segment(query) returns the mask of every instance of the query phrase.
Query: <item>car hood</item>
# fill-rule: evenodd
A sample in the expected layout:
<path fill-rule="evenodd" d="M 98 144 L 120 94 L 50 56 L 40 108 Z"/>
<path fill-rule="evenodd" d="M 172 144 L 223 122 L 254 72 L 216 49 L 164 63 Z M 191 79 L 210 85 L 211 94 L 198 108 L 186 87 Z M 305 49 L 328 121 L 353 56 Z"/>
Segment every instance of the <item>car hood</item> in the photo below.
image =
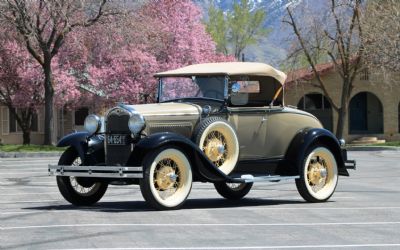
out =
<path fill-rule="evenodd" d="M 197 105 L 193 104 L 183 103 L 170 102 L 166 103 L 145 104 L 137 105 L 127 105 L 136 111 L 142 115 L 143 115 L 146 121 L 154 121 L 165 120 L 169 121 L 178 120 L 198 120 L 200 116 L 201 112 L 201 107 Z"/>

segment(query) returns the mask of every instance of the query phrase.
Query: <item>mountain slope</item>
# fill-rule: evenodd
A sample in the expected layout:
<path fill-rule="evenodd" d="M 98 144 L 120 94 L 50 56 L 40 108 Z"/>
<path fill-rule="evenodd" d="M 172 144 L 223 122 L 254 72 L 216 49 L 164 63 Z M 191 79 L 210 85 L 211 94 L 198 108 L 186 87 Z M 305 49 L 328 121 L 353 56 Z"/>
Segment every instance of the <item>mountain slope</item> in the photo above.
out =
<path fill-rule="evenodd" d="M 286 13 L 286 7 L 298 5 L 303 0 L 252 0 L 256 9 L 263 9 L 266 13 L 266 20 L 264 26 L 265 27 L 271 30 L 271 31 L 267 37 L 263 38 L 255 45 L 249 46 L 245 51 L 245 59 L 249 61 L 257 61 L 264 62 L 277 66 L 286 56 L 286 49 L 288 45 L 285 39 L 288 35 L 290 31 L 287 27 L 283 25 L 282 20 Z M 223 10 L 232 10 L 233 0 L 215 0 L 214 3 Z M 210 0 L 195 0 L 193 1 L 202 8 L 205 15 L 205 20 L 207 17 L 207 12 L 211 2 Z"/>

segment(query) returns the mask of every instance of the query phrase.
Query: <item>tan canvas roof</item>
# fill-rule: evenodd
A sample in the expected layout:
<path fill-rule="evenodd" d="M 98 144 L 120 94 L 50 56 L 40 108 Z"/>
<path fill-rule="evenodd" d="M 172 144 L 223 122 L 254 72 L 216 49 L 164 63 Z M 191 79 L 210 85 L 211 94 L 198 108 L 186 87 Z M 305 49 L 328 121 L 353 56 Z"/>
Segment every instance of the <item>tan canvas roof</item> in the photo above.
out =
<path fill-rule="evenodd" d="M 205 75 L 220 75 L 237 76 L 241 75 L 258 76 L 269 76 L 274 78 L 278 81 L 283 85 L 286 79 L 286 74 L 278 70 L 267 64 L 262 63 L 246 62 L 225 62 L 223 63 L 213 63 L 197 64 L 184 67 L 177 69 L 159 73 L 155 75 L 156 77 L 167 76 L 182 76 Z"/>

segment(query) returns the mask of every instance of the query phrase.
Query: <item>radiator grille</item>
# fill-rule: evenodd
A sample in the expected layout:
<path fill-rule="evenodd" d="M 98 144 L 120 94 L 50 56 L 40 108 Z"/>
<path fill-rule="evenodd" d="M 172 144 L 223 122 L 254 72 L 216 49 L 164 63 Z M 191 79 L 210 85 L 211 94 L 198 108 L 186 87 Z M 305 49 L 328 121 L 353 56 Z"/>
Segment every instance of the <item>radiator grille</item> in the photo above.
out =
<path fill-rule="evenodd" d="M 130 155 L 132 147 L 129 141 L 130 135 L 131 133 L 128 127 L 128 123 L 130 116 L 129 112 L 121 108 L 117 108 L 108 113 L 106 121 L 106 136 L 105 140 L 106 154 L 106 164 L 111 166 L 116 165 L 125 165 Z M 126 145 L 113 145 L 109 143 L 108 135 L 122 135 L 126 136 Z"/>

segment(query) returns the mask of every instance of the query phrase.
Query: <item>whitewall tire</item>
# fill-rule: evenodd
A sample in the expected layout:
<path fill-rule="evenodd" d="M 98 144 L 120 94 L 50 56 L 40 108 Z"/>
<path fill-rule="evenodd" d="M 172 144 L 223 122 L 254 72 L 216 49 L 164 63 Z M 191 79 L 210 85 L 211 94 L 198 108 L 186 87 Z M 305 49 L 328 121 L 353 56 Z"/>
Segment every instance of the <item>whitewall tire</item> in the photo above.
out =
<path fill-rule="evenodd" d="M 239 144 L 237 136 L 235 131 L 231 125 L 227 121 L 222 118 L 218 117 L 210 117 L 205 119 L 199 124 L 197 129 L 195 133 L 195 141 L 199 146 L 199 147 L 213 164 L 219 168 L 223 173 L 227 175 L 233 171 L 235 167 L 238 160 L 239 154 Z"/>
<path fill-rule="evenodd" d="M 144 177 L 140 182 L 140 186 L 141 192 L 145 200 L 155 209 L 162 210 L 176 209 L 183 205 L 187 198 L 191 190 L 192 184 L 192 172 L 189 160 L 181 149 L 169 147 L 163 147 L 146 156 L 143 164 L 145 169 Z"/>
<path fill-rule="evenodd" d="M 296 185 L 300 194 L 306 201 L 313 202 L 323 202 L 328 200 L 333 194 L 336 188 L 338 180 L 338 168 L 336 159 L 330 149 L 322 145 L 317 145 L 308 150 L 304 158 L 302 166 L 300 170 L 300 178 L 296 180 Z"/>

